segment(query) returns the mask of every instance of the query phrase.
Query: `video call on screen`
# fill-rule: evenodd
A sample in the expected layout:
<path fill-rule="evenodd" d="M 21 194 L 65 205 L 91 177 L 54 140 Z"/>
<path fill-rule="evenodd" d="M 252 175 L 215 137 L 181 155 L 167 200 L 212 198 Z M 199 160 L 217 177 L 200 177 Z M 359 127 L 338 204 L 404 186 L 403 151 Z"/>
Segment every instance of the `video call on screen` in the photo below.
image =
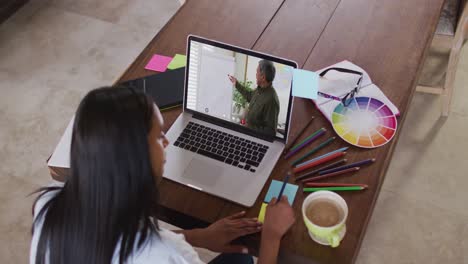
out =
<path fill-rule="evenodd" d="M 292 67 L 274 62 L 262 62 L 260 58 L 202 43 L 191 40 L 190 45 L 187 100 L 186 104 L 189 109 L 218 118 L 223 119 L 259 132 L 282 138 L 285 136 L 285 129 L 290 92 L 291 92 Z M 260 64 L 268 66 L 263 66 L 265 74 L 258 68 Z M 274 77 L 271 83 L 266 79 Z"/>

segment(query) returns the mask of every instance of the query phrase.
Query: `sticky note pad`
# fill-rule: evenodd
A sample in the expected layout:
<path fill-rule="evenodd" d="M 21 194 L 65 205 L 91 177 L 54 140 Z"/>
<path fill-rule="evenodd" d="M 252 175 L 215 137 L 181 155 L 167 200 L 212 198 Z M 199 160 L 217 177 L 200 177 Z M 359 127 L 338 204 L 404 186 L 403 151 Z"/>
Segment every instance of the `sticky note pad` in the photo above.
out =
<path fill-rule="evenodd" d="M 180 68 L 186 66 L 186 56 L 184 55 L 178 54 L 177 53 L 167 67 L 169 69 L 175 69 Z"/>
<path fill-rule="evenodd" d="M 319 83 L 319 76 L 317 73 L 310 71 L 299 69 L 294 69 L 293 71 L 292 92 L 292 96 L 299 97 L 311 99 L 317 99 L 317 95 Z"/>
<path fill-rule="evenodd" d="M 267 203 L 262 203 L 260 211 L 258 217 L 258 221 L 262 223 L 264 222 L 266 211 L 266 209 L 268 205 Z"/>
<path fill-rule="evenodd" d="M 264 201 L 265 203 L 269 203 L 273 197 L 277 197 L 278 196 L 280 191 L 283 184 L 283 182 L 275 180 L 273 180 L 270 185 L 269 189 L 265 197 Z M 283 195 L 287 196 L 289 204 L 292 205 L 298 189 L 298 186 L 296 185 L 291 184 L 287 183 L 283 192 Z"/>
<path fill-rule="evenodd" d="M 145 67 L 145 69 L 161 72 L 162 72 L 166 71 L 168 64 L 171 62 L 172 58 L 166 56 L 155 54 L 148 63 Z"/>

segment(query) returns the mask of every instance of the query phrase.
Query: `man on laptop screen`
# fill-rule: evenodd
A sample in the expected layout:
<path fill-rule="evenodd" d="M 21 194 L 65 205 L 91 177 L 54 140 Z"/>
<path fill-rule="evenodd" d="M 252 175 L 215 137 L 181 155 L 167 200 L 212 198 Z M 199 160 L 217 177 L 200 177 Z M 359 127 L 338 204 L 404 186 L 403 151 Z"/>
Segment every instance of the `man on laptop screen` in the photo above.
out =
<path fill-rule="evenodd" d="M 228 75 L 229 79 L 241 95 L 249 104 L 248 110 L 246 111 L 245 120 L 247 127 L 248 127 L 262 133 L 275 136 L 278 123 L 278 118 L 280 107 L 279 100 L 276 92 L 272 85 L 276 71 L 273 62 L 265 60 L 260 60 L 256 72 L 256 82 L 257 86 L 255 90 L 250 89 L 241 84 L 234 76 Z"/>
<path fill-rule="evenodd" d="M 188 85 L 187 108 L 194 110 L 216 117 L 233 122 L 269 136 L 284 138 L 292 75 L 290 66 L 238 52 L 234 52 L 203 43 L 192 42 L 191 53 L 192 58 L 190 69 L 197 68 L 188 72 Z M 196 60 L 193 59 L 195 54 Z"/>

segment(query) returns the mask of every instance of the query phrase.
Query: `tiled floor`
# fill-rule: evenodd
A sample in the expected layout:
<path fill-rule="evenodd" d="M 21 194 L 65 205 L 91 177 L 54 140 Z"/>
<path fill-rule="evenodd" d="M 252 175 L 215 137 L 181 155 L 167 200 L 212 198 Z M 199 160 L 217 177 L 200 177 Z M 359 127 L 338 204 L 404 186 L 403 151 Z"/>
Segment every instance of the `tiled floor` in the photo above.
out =
<path fill-rule="evenodd" d="M 32 197 L 27 195 L 50 179 L 45 160 L 53 149 L 82 96 L 91 88 L 111 84 L 125 69 L 179 7 L 179 0 L 123 0 L 109 1 L 31 0 L 24 8 L 0 26 L 0 154 L 0 253 L 2 263 L 27 263 L 29 249 Z M 440 101 L 436 96 L 420 94 L 415 95 L 404 126 L 358 258 L 357 263 L 468 263 L 468 241 L 468 208 L 465 203 L 468 197 L 465 191 L 468 185 L 468 163 L 466 158 L 468 143 L 468 45 L 464 45 L 458 71 L 452 112 L 448 119 L 439 118 Z M 435 71 L 447 62 L 434 55 L 427 65 L 424 76 L 430 82 L 437 82 L 442 76 Z M 213 256 L 207 251 L 199 251 L 205 261 Z"/>

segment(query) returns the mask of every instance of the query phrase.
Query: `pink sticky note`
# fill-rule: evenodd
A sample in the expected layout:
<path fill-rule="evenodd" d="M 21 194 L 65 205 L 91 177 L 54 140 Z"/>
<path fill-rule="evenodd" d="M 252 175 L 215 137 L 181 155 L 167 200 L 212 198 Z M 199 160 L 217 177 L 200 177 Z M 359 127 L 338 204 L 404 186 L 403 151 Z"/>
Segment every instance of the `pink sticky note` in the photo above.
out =
<path fill-rule="evenodd" d="M 171 61 L 172 59 L 173 58 L 156 54 L 155 54 L 148 63 L 145 67 L 145 69 L 161 72 L 167 71 L 166 70 L 168 65 Z"/>

